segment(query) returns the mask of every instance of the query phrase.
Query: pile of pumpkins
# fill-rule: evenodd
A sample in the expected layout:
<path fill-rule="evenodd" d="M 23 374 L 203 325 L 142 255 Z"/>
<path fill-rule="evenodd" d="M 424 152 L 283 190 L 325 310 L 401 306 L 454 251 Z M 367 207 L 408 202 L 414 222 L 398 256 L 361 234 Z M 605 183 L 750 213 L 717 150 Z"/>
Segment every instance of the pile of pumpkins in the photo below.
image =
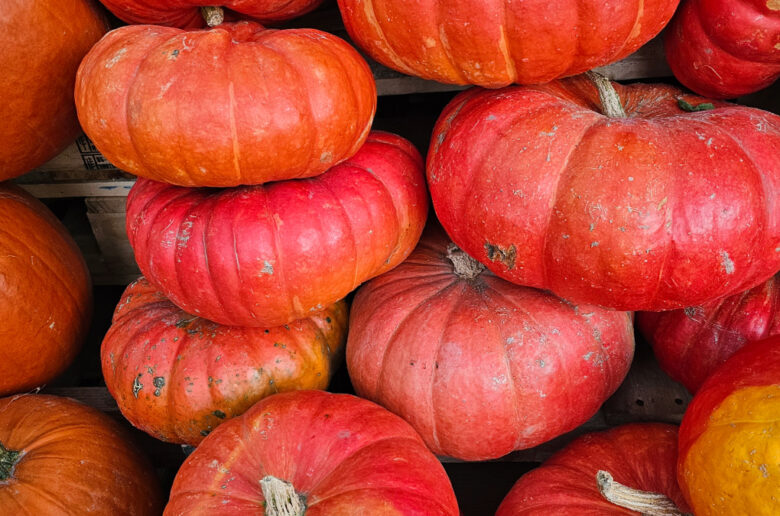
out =
<path fill-rule="evenodd" d="M 611 2 L 462 1 L 338 0 L 344 23 L 355 43 L 376 60 L 403 73 L 447 83 L 477 85 L 451 100 L 435 125 L 427 158 L 401 136 L 370 130 L 377 105 L 376 83 L 364 58 L 346 42 L 321 30 L 264 28 L 317 8 L 321 0 L 226 0 L 223 8 L 185 1 L 101 0 L 125 25 L 109 32 L 104 10 L 91 0 L 2 0 L 1 18 L 3 118 L 0 179 L 11 179 L 52 158 L 82 129 L 114 165 L 139 177 L 127 199 L 127 233 L 143 276 L 126 288 L 101 349 L 104 382 L 129 422 L 160 440 L 197 446 L 177 475 L 166 504 L 149 463 L 109 417 L 71 400 L 27 392 L 52 380 L 73 360 L 89 327 L 92 301 L 89 274 L 72 237 L 45 206 L 8 182 L 0 186 L 0 395 L 0 469 L 0 508 L 22 513 L 170 514 L 363 515 L 456 515 L 459 507 L 438 455 L 484 461 L 546 442 L 583 424 L 622 383 L 634 355 L 634 322 L 652 344 L 662 367 L 695 394 L 681 425 L 633 424 L 581 437 L 516 482 L 497 514 L 780 514 L 780 203 L 780 116 L 720 101 L 767 87 L 780 75 L 780 2 L 770 0 L 658 0 Z M 672 20 L 664 36 L 669 63 L 680 83 L 710 99 L 662 84 L 619 85 L 589 70 L 626 57 L 659 33 Z M 344 356 L 357 397 L 323 391 Z M 344 298 L 357 289 L 349 311 Z"/>

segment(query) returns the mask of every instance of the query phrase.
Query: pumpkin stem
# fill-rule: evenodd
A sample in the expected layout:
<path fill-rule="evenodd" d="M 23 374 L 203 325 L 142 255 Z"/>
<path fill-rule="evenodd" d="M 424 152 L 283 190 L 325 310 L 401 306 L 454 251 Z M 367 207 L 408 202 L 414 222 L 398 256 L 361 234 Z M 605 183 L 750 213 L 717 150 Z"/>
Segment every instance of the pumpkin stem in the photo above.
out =
<path fill-rule="evenodd" d="M 447 248 L 447 257 L 452 263 L 454 268 L 455 274 L 462 279 L 469 280 L 474 279 L 482 273 L 486 267 L 463 251 L 455 243 L 450 243 Z"/>
<path fill-rule="evenodd" d="M 611 82 L 608 78 L 594 71 L 589 71 L 585 74 L 594 84 L 598 91 L 600 100 L 602 107 L 602 113 L 610 118 L 626 118 L 627 115 L 623 107 L 619 96 Z"/>
<path fill-rule="evenodd" d="M 15 467 L 22 452 L 6 449 L 4 445 L 0 442 L 0 481 L 8 480 L 12 475 Z"/>
<path fill-rule="evenodd" d="M 260 482 L 265 502 L 265 516 L 304 516 L 306 509 L 304 498 L 296 492 L 292 484 L 270 475 L 263 478 Z"/>
<path fill-rule="evenodd" d="M 218 6 L 202 6 L 201 9 L 201 14 L 209 27 L 214 27 L 223 23 L 224 21 L 224 12 L 222 8 Z"/>
<path fill-rule="evenodd" d="M 632 488 L 616 482 L 610 473 L 601 470 L 596 473 L 597 484 L 600 492 L 605 499 L 615 505 L 638 512 L 645 516 L 690 516 L 681 512 L 671 499 L 662 494 L 647 492 Z"/>

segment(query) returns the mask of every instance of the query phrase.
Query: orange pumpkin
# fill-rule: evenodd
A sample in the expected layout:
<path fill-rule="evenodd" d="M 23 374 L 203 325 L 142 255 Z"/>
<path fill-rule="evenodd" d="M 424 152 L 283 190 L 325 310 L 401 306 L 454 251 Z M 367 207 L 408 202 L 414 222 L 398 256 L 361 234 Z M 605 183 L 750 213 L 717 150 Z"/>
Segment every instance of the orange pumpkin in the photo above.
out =
<path fill-rule="evenodd" d="M 79 129 L 73 98 L 76 71 L 83 57 L 107 30 L 106 22 L 93 0 L 3 0 L 0 18 L 0 70 L 0 96 L 3 100 L 0 128 L 0 181 L 18 176 L 42 164 L 57 155 L 77 136 Z"/>
<path fill-rule="evenodd" d="M 697 516 L 734 515 L 767 516 L 780 514 L 780 335 L 748 344 L 732 356 L 702 385 L 686 411 L 679 433 L 678 481 L 686 499 Z"/>
<path fill-rule="evenodd" d="M 163 498 L 155 472 L 148 460 L 131 444 L 125 431 L 115 421 L 97 410 L 70 399 L 46 395 L 20 395 L 0 399 L 0 512 L 4 515 L 71 515 L 80 514 L 142 516 L 160 515 Z"/>
<path fill-rule="evenodd" d="M 90 277 L 82 255 L 65 228 L 43 204 L 20 189 L 10 184 L 1 184 L 0 190 L 0 300 L 0 395 L 27 390 L 50 381 L 68 366 L 79 350 L 88 329 L 92 307 L 92 293 Z"/>
<path fill-rule="evenodd" d="M 347 311 L 345 301 L 339 301 L 323 311 L 286 325 L 270 328 L 234 327 L 221 325 L 187 313 L 176 306 L 142 277 L 127 288 L 115 311 L 112 325 L 105 337 L 101 350 L 103 374 L 107 385 L 123 414 L 133 425 L 162 440 L 198 445 L 208 433 L 225 420 L 240 415 L 260 399 L 278 392 L 307 389 L 326 389 L 341 356 L 346 338 Z"/>

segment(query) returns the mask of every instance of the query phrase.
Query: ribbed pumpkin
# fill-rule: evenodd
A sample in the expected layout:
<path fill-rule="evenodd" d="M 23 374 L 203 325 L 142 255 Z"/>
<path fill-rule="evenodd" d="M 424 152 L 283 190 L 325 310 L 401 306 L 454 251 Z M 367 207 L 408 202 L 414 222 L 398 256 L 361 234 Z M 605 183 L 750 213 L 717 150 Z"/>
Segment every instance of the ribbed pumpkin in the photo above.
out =
<path fill-rule="evenodd" d="M 201 15 L 201 8 L 219 5 L 260 21 L 270 22 L 285 20 L 304 14 L 312 10 L 322 3 L 322 0 L 226 0 L 220 4 L 206 0 L 155 0 L 151 6 L 149 1 L 139 0 L 101 0 L 116 16 L 128 23 L 162 25 L 183 28 L 199 28 L 205 25 L 204 16 Z"/>
<path fill-rule="evenodd" d="M 361 286 L 352 303 L 346 359 L 351 381 L 358 395 L 376 402 L 407 420 L 419 432 L 432 452 L 467 460 L 482 460 L 500 457 L 514 450 L 530 448 L 575 428 L 591 417 L 623 381 L 633 357 L 634 343 L 630 314 L 584 305 L 574 305 L 543 291 L 516 286 L 497 277 L 455 247 L 438 228 L 431 228 L 412 255 L 399 267 Z"/>
<path fill-rule="evenodd" d="M 636 318 L 638 327 L 651 344 L 662 369 L 674 379 L 682 383 L 690 392 L 695 393 L 704 381 L 726 360 L 749 341 L 762 339 L 775 335 L 780 335 L 780 276 L 776 275 L 768 281 L 748 291 L 699 306 L 664 312 L 640 312 Z"/>
<path fill-rule="evenodd" d="M 560 77 L 574 75 L 626 57 L 659 33 L 672 16 L 679 0 L 625 0 L 607 3 L 595 0 L 571 0 L 566 2 L 494 0 L 489 2 L 476 0 L 410 2 L 403 0 L 338 0 L 344 22 L 352 39 L 377 61 L 404 73 L 445 83 L 472 84 L 495 88 L 515 83 L 528 84 L 544 83 Z"/>
<path fill-rule="evenodd" d="M 225 420 L 241 414 L 260 399 L 276 392 L 307 389 L 325 389 L 341 357 L 346 336 L 347 312 L 346 303 L 341 301 L 308 318 L 275 328 L 251 328 L 223 326 L 186 313 L 168 300 L 142 277 L 128 287 L 114 313 L 112 325 L 104 339 L 101 351 L 103 373 L 107 386 L 123 414 L 133 425 L 162 440 L 196 445 L 214 428 Z"/>
<path fill-rule="evenodd" d="M 140 179 L 130 192 L 127 205 L 127 232 L 140 269 L 155 286 L 185 311 L 231 326 L 277 326 L 308 316 L 343 298 L 365 280 L 390 270 L 408 256 L 422 233 L 428 208 L 421 156 L 411 143 L 393 134 L 374 132 L 358 154 L 319 177 L 305 180 L 277 182 L 268 185 L 225 190 L 180 188 Z"/>
<path fill-rule="evenodd" d="M 498 509 L 496 516 L 599 516 L 681 514 L 677 510 L 689 511 L 677 482 L 676 475 L 678 430 L 676 426 L 654 423 L 624 425 L 602 432 L 591 433 L 576 439 L 537 468 L 524 475 L 513 487 Z"/>
<path fill-rule="evenodd" d="M 17 187 L 8 183 L 0 184 L 0 297 L 0 395 L 29 390 L 49 382 L 66 369 L 78 352 L 87 333 L 92 311 L 92 290 L 90 276 L 81 253 L 65 228 L 43 204 Z"/>
<path fill-rule="evenodd" d="M 443 467 L 410 426 L 399 418 L 371 402 L 347 394 L 333 394 L 320 391 L 295 391 L 271 396 L 259 402 L 243 415 L 222 425 L 209 435 L 184 463 L 174 480 L 169 502 L 164 514 L 168 516 L 260 514 L 322 516 L 457 516 L 458 508 L 454 493 Z"/>
<path fill-rule="evenodd" d="M 780 213 L 777 202 L 780 180 L 780 117 L 765 111 L 722 103 L 714 104 L 666 85 L 633 84 L 625 87 L 593 76 L 572 78 L 536 87 L 512 87 L 497 92 L 474 89 L 460 94 L 444 110 L 435 128 L 428 158 L 428 181 L 436 213 L 454 242 L 501 277 L 518 284 L 547 289 L 575 303 L 590 303 L 621 310 L 664 310 L 693 306 L 743 291 L 767 280 L 780 269 Z"/>
<path fill-rule="evenodd" d="M 80 124 L 102 154 L 116 166 L 135 175 L 184 186 L 234 186 L 318 175 L 356 153 L 368 135 L 376 106 L 376 90 L 373 77 L 363 58 L 342 39 L 314 29 L 269 30 L 254 22 L 225 23 L 212 29 L 190 31 L 149 25 L 120 27 L 107 35 L 90 51 L 79 69 L 75 94 Z"/>
<path fill-rule="evenodd" d="M 686 410 L 679 433 L 678 481 L 684 495 L 696 516 L 734 515 L 773 516 L 780 514 L 780 386 L 780 337 L 776 336 L 748 344 L 726 361 L 701 387 Z"/>
<path fill-rule="evenodd" d="M 780 75 L 780 3 L 776 0 L 685 0 L 665 33 L 664 45 L 667 59 L 676 78 L 687 87 L 699 94 L 714 98 L 732 98 L 763 89 L 775 81 Z"/>
<path fill-rule="evenodd" d="M 81 514 L 143 516 L 160 515 L 164 499 L 153 467 L 128 439 L 126 431 L 110 418 L 97 410 L 70 399 L 47 395 L 19 395 L 0 399 L 0 506 L 4 515 L 50 515 Z"/>
<path fill-rule="evenodd" d="M 0 12 L 0 70 L 0 96 L 2 100 L 2 122 L 0 126 L 0 181 L 15 177 L 31 170 L 57 155 L 77 136 L 79 129 L 73 97 L 76 71 L 83 57 L 107 30 L 106 22 L 93 0 L 3 0 Z"/>

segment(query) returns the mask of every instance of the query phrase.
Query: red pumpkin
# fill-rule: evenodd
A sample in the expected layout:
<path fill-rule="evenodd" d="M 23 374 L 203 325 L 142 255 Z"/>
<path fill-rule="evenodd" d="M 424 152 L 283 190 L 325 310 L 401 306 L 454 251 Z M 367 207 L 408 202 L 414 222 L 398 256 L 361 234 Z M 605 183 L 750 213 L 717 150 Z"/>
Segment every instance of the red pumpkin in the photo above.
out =
<path fill-rule="evenodd" d="M 80 349 L 88 330 L 92 311 L 92 290 L 90 276 L 81 253 L 66 229 L 42 203 L 9 182 L 0 185 L 0 297 L 0 395 L 30 390 L 51 381 L 68 367 Z"/>
<path fill-rule="evenodd" d="M 758 110 L 722 103 L 707 111 L 687 112 L 682 108 L 706 109 L 705 99 L 688 95 L 670 86 L 637 84 L 625 87 L 594 77 L 605 97 L 602 103 L 594 83 L 583 76 L 536 87 L 513 87 L 497 92 L 474 89 L 460 94 L 446 108 L 435 127 L 428 159 L 428 180 L 436 213 L 454 242 L 498 275 L 515 283 L 549 290 L 576 303 L 591 303 L 622 310 L 664 310 L 692 306 L 745 290 L 765 281 L 780 269 L 780 213 L 776 199 L 780 184 L 780 116 Z"/>
<path fill-rule="evenodd" d="M 780 335 L 765 340 L 749 343 L 727 360 L 701 387 L 686 410 L 679 433 L 678 481 L 685 497 L 696 516 L 734 515 L 773 516 L 780 514 L 780 426 Z"/>
<path fill-rule="evenodd" d="M 307 317 L 344 297 L 364 281 L 396 266 L 411 252 L 422 231 L 428 208 L 420 154 L 409 142 L 393 134 L 374 132 L 357 155 L 317 178 L 226 190 L 180 188 L 140 179 L 130 192 L 127 205 L 127 232 L 142 273 L 172 301 L 186 311 L 226 325 L 241 326 L 276 326 Z"/>
<path fill-rule="evenodd" d="M 671 18 L 679 0 L 636 0 L 606 3 L 593 0 L 581 0 L 552 4 L 545 1 L 477 0 L 409 2 L 402 0 L 338 0 L 346 28 L 352 39 L 372 57 L 383 64 L 404 73 L 445 83 L 478 85 L 495 89 L 513 83 L 529 84 L 544 83 L 560 77 L 574 75 L 626 57 L 659 33 Z"/>
<path fill-rule="evenodd" d="M 160 514 L 164 500 L 154 469 L 148 461 L 131 443 L 124 429 L 106 415 L 71 399 L 45 395 L 18 395 L 0 400 L 0 504 L 3 514 L 55 515 L 74 514 L 153 516 Z"/>
<path fill-rule="evenodd" d="M 676 480 L 677 446 L 677 426 L 657 423 L 623 425 L 603 432 L 591 433 L 578 438 L 537 468 L 524 475 L 513 487 L 498 509 L 496 516 L 530 516 L 534 515 L 577 516 L 597 516 L 649 514 L 677 514 L 688 509 Z M 602 473 L 603 481 L 596 479 L 600 470 L 612 477 L 611 489 L 601 492 L 608 480 Z M 671 512 L 653 512 L 652 508 L 668 507 Z M 651 505 L 636 505 L 637 501 Z M 617 488 L 614 481 L 622 485 Z"/>
<path fill-rule="evenodd" d="M 260 399 L 277 392 L 307 389 L 325 389 L 340 358 L 346 336 L 347 312 L 346 303 L 341 301 L 310 317 L 275 328 L 226 327 L 186 313 L 165 298 L 144 277 L 129 285 L 115 311 L 111 327 L 103 340 L 101 352 L 103 374 L 108 388 L 123 414 L 133 425 L 162 440 L 196 445 L 214 428 L 224 420 L 241 414 Z"/>
<path fill-rule="evenodd" d="M 2 119 L 0 126 L 0 181 L 12 178 L 27 172 L 56 156 L 77 136 L 79 129 L 73 98 L 76 71 L 83 57 L 107 30 L 106 22 L 93 0 L 3 0 L 0 21 L 0 70 L 0 96 L 3 100 Z"/>
<path fill-rule="evenodd" d="M 642 312 L 637 315 L 637 325 L 653 347 L 656 356 L 663 370 L 675 380 L 683 384 L 690 392 L 695 393 L 704 381 L 726 360 L 749 341 L 762 339 L 775 335 L 780 335 L 780 275 L 776 275 L 766 282 L 746 292 L 713 301 L 702 306 L 664 312 Z"/>
<path fill-rule="evenodd" d="M 149 1 L 139 0 L 101 0 L 115 15 L 127 23 L 140 24 L 151 24 L 187 28 L 199 28 L 205 25 L 204 17 L 201 13 L 201 8 L 206 6 L 210 7 L 216 4 L 207 0 L 155 0 L 151 6 Z M 270 22 L 286 20 L 302 15 L 312 10 L 321 4 L 323 0 L 226 0 L 220 5 L 235 12 L 260 21 Z"/>
<path fill-rule="evenodd" d="M 376 90 L 372 73 L 360 55 L 344 41 L 332 35 L 312 29 L 269 30 L 254 22 L 226 23 L 209 30 L 186 31 L 158 26 L 127 26 L 112 31 L 91 50 L 79 69 L 75 95 L 79 119 L 86 133 L 105 157 L 119 168 L 138 176 L 185 186 L 234 186 L 318 175 L 356 153 L 368 135 L 376 106 Z"/>
<path fill-rule="evenodd" d="M 780 75 L 780 3 L 776 0 L 685 0 L 665 33 L 664 42 L 666 57 L 675 76 L 681 83 L 697 93 L 712 98 L 733 98 L 763 89 L 775 81 Z"/>
<path fill-rule="evenodd" d="M 434 453 L 469 460 L 481 460 L 499 457 L 515 450 L 533 447 L 579 426 L 592 416 L 625 378 L 633 356 L 634 344 L 631 318 L 628 313 L 603 310 L 592 306 L 576 306 L 545 292 L 517 286 L 496 277 L 451 244 L 440 230 L 431 230 L 404 264 L 361 287 L 353 301 L 347 347 L 347 363 L 352 384 L 359 395 L 382 405 L 411 423 Z"/>
<path fill-rule="evenodd" d="M 295 391 L 272 396 L 261 401 L 243 415 L 222 425 L 209 435 L 185 462 L 175 478 L 165 515 L 209 514 L 213 515 L 260 514 L 265 509 L 265 514 L 304 514 L 308 516 L 394 516 L 399 515 L 454 516 L 458 514 L 457 502 L 445 470 L 410 426 L 398 417 L 368 401 L 347 394 L 332 394 L 320 391 Z M 279 512 L 280 500 L 291 500 L 288 512 Z"/>

